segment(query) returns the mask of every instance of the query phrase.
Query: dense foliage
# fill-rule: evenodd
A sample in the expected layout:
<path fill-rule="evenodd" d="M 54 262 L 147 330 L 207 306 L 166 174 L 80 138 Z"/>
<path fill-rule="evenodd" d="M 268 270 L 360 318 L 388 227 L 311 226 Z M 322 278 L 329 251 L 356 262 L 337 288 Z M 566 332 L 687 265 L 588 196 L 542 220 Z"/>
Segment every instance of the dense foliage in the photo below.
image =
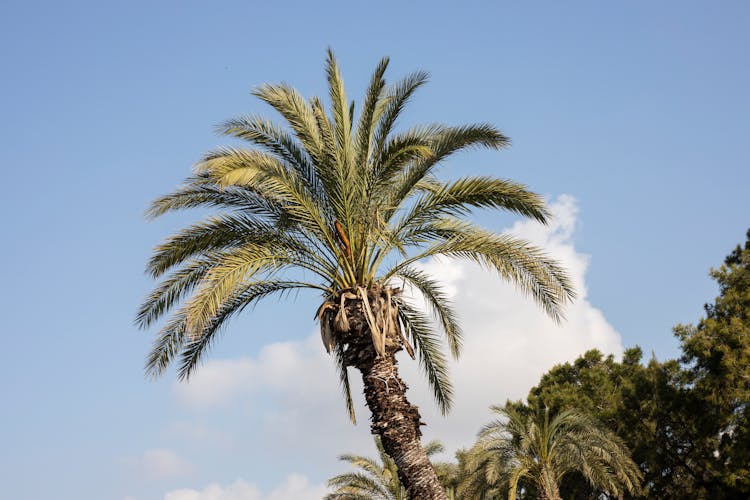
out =
<path fill-rule="evenodd" d="M 500 496 L 501 492 L 507 491 L 507 498 L 516 498 L 519 491 L 535 490 L 538 499 L 560 500 L 559 482 L 571 473 L 579 473 L 593 488 L 616 495 L 639 490 L 641 474 L 622 440 L 585 413 L 570 409 L 552 415 L 548 407 L 536 414 L 512 408 L 495 406 L 491 409 L 500 417 L 482 428 L 479 434 L 479 440 L 469 453 L 467 481 L 459 489 L 460 498 L 477 499 Z"/>
<path fill-rule="evenodd" d="M 646 497 L 651 498 L 702 498 L 721 499 L 750 498 L 750 230 L 743 246 L 737 246 L 718 269 L 711 270 L 710 275 L 719 285 L 719 295 L 713 303 L 705 306 L 705 317 L 696 325 L 677 325 L 673 331 L 679 339 L 683 354 L 679 360 L 658 361 L 652 358 L 644 366 L 640 347 L 627 349 L 621 363 L 596 351 L 589 351 L 575 361 L 552 368 L 530 392 L 526 406 L 537 409 L 547 406 L 554 411 L 576 408 L 589 413 L 617 433 L 628 445 L 645 476 Z M 598 498 L 582 478 L 573 476 L 563 483 L 562 493 L 569 498 Z"/>

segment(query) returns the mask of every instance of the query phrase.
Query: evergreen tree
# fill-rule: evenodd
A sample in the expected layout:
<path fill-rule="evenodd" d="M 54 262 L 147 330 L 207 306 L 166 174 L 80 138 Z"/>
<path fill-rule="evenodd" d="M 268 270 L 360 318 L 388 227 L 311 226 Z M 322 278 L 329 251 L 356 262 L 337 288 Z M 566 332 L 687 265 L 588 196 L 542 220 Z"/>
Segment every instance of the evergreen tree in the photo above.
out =
<path fill-rule="evenodd" d="M 644 366 L 640 347 L 626 350 L 621 363 L 592 349 L 575 361 L 556 366 L 529 393 L 527 405 L 536 411 L 547 406 L 554 412 L 576 407 L 590 414 L 614 431 L 626 442 L 644 475 L 647 498 L 684 498 L 737 499 L 750 497 L 750 230 L 746 242 L 731 252 L 721 267 L 709 273 L 719 286 L 719 297 L 705 307 L 706 316 L 696 325 L 677 325 L 673 331 L 679 339 L 683 354 L 680 359 L 662 362 L 652 359 Z M 560 488 L 563 498 L 599 498 L 581 477 L 572 474 L 563 481 Z M 519 402 L 513 404 L 517 409 L 527 406 Z"/>

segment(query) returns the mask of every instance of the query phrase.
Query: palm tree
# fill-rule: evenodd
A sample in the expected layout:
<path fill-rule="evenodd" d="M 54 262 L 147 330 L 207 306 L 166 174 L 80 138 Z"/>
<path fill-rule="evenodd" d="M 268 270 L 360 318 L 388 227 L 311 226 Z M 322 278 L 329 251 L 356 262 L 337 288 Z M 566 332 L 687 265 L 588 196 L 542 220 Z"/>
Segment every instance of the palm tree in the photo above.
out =
<path fill-rule="evenodd" d="M 384 450 L 381 440 L 376 436 L 374 440 L 379 454 L 380 463 L 370 458 L 348 454 L 340 456 L 340 460 L 348 462 L 362 471 L 340 474 L 329 480 L 328 486 L 336 490 L 332 493 L 328 494 L 324 500 L 406 500 L 410 497 L 398 477 L 398 468 L 394 460 Z M 443 445 L 436 441 L 425 444 L 424 451 L 428 457 L 432 455 L 443 451 Z"/>
<path fill-rule="evenodd" d="M 448 500 L 456 500 L 458 488 L 462 484 L 466 477 L 466 461 L 468 454 L 466 450 L 460 449 L 455 454 L 456 462 L 438 462 L 433 464 L 437 475 L 441 484 L 445 490 Z"/>
<path fill-rule="evenodd" d="M 396 131 L 396 121 L 412 95 L 428 79 L 424 72 L 417 72 L 389 87 L 383 78 L 389 59 L 381 60 L 372 76 L 358 117 L 348 100 L 336 60 L 329 49 L 326 69 L 331 101 L 330 115 L 317 97 L 306 101 L 295 89 L 284 84 L 260 86 L 252 93 L 277 111 L 287 121 L 288 131 L 259 116 L 242 116 L 220 125 L 220 133 L 248 141 L 254 148 L 225 147 L 206 154 L 182 187 L 154 201 L 146 213 L 153 218 L 171 211 L 195 207 L 218 207 L 222 211 L 173 235 L 157 247 L 148 264 L 148 273 L 162 280 L 140 307 L 136 323 L 146 328 L 174 309 L 157 337 L 147 361 L 147 374 L 157 376 L 179 357 L 178 378 L 189 378 L 226 321 L 265 297 L 287 293 L 295 289 L 313 289 L 323 296 L 316 314 L 324 346 L 336 362 L 351 420 L 355 420 L 347 369 L 354 366 L 363 376 L 365 400 L 372 414 L 371 428 L 398 466 L 400 479 L 414 499 L 445 498 L 433 469 L 420 444 L 420 414 L 406 398 L 406 388 L 397 371 L 396 353 L 404 348 L 413 359 L 417 356 L 443 413 L 450 408 L 452 393 L 438 331 L 443 333 L 454 358 L 460 353 L 461 332 L 453 311 L 439 284 L 418 268 L 418 261 L 435 256 L 470 259 L 492 269 L 535 299 L 554 318 L 559 320 L 562 305 L 574 295 L 566 273 L 539 249 L 511 236 L 492 233 L 461 218 L 475 208 L 503 209 L 544 223 L 549 216 L 542 199 L 516 182 L 486 177 L 466 177 L 444 183 L 434 176 L 441 162 L 455 153 L 474 147 L 499 149 L 508 146 L 510 140 L 489 124 L 450 126 L 435 124 Z M 436 318 L 409 303 L 397 279 L 425 298 Z"/>
<path fill-rule="evenodd" d="M 478 442 L 470 453 L 468 469 L 474 473 L 463 483 L 460 491 L 461 498 L 474 499 L 500 498 L 500 492 L 507 489 L 509 500 L 516 500 L 520 483 L 524 482 L 537 491 L 537 498 L 547 500 L 561 500 L 558 485 L 565 474 L 578 471 L 594 488 L 619 498 L 625 493 L 638 494 L 642 474 L 629 455 L 629 451 L 623 441 L 611 432 L 601 427 L 590 417 L 576 410 L 563 411 L 551 419 L 547 408 L 539 415 L 525 414 L 507 405 L 505 407 L 493 406 L 492 410 L 502 417 L 485 426 L 480 432 Z"/>

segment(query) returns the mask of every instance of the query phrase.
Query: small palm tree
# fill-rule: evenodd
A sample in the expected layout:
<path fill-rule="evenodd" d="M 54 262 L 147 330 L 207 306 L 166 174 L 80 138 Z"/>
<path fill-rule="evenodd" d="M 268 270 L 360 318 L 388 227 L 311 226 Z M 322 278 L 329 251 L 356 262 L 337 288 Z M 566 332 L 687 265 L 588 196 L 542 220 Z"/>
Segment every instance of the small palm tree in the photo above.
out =
<path fill-rule="evenodd" d="M 516 500 L 520 484 L 527 480 L 537 492 L 537 498 L 545 500 L 560 500 L 559 483 L 566 474 L 577 471 L 595 488 L 608 494 L 620 497 L 626 492 L 634 495 L 639 491 L 642 474 L 629 455 L 629 451 L 623 441 L 611 432 L 601 427 L 591 418 L 576 410 L 563 411 L 550 420 L 549 409 L 536 416 L 525 414 L 508 406 L 504 407 L 495 406 L 491 409 L 502 417 L 486 425 L 480 432 L 478 442 L 470 454 L 469 468 L 473 473 L 461 487 L 462 498 L 473 499 L 500 498 L 500 492 L 507 489 L 509 500 Z"/>
<path fill-rule="evenodd" d="M 380 439 L 376 436 L 374 440 L 379 454 L 380 463 L 370 458 L 356 455 L 341 455 L 339 459 L 350 463 L 362 471 L 338 475 L 328 481 L 328 486 L 336 490 L 327 495 L 324 500 L 406 500 L 410 497 L 398 477 L 398 468 L 395 462 L 386 452 Z M 435 440 L 426 444 L 424 448 L 426 455 L 431 456 L 444 450 L 443 445 Z"/>
<path fill-rule="evenodd" d="M 290 132 L 257 115 L 229 120 L 218 129 L 224 134 L 248 141 L 254 148 L 223 148 L 206 154 L 182 188 L 153 202 L 147 214 L 151 217 L 191 207 L 216 207 L 221 212 L 183 230 L 157 247 L 147 267 L 152 276 L 163 280 L 143 303 L 136 322 L 146 328 L 174 309 L 172 316 L 159 332 L 147 362 L 147 374 L 157 376 L 179 357 L 178 377 L 186 379 L 192 375 L 224 324 L 231 318 L 266 297 L 311 288 L 323 297 L 316 314 L 324 347 L 335 359 L 350 416 L 354 420 L 347 368 L 356 368 L 362 375 L 366 403 L 372 413 L 372 432 L 380 436 L 385 449 L 398 465 L 400 479 L 414 499 L 446 498 L 420 442 L 421 414 L 406 398 L 406 387 L 398 373 L 395 354 L 403 349 L 419 360 L 443 413 L 450 408 L 452 391 L 438 333 L 442 332 L 454 358 L 460 354 L 461 331 L 449 302 L 440 285 L 416 266 L 421 260 L 435 256 L 469 259 L 484 265 L 529 294 L 556 320 L 573 291 L 565 272 L 541 250 L 512 236 L 492 233 L 462 218 L 474 208 L 501 209 L 545 223 L 549 215 L 541 198 L 516 182 L 486 177 L 466 177 L 446 183 L 434 176 L 443 159 L 471 147 L 505 148 L 510 140 L 489 124 L 459 126 L 427 125 L 396 132 L 396 121 L 414 92 L 427 81 L 427 75 L 420 71 L 389 87 L 383 77 L 389 61 L 383 58 L 373 74 L 359 115 L 348 101 L 336 60 L 329 50 L 327 72 L 331 103 L 330 116 L 318 98 L 307 100 L 288 85 L 262 85 L 253 94 L 276 110 L 287 122 Z M 396 283 L 398 279 L 423 296 L 438 321 L 409 302 Z"/>
<path fill-rule="evenodd" d="M 467 450 L 458 450 L 455 454 L 456 462 L 438 462 L 433 464 L 437 475 L 444 489 L 449 500 L 455 500 L 458 498 L 457 494 L 459 486 L 462 484 L 466 476 L 466 459 L 468 455 Z"/>

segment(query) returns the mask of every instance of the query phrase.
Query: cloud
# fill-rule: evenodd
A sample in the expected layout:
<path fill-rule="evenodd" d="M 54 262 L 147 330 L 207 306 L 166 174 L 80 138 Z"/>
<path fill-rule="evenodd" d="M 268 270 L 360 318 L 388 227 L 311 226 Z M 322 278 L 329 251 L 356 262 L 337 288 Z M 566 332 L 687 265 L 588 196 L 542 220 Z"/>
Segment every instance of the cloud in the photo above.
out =
<path fill-rule="evenodd" d="M 164 430 L 163 436 L 168 439 L 176 440 L 181 443 L 189 443 L 199 447 L 212 446 L 216 446 L 224 448 L 229 448 L 232 444 L 232 439 L 227 433 L 220 429 L 214 428 L 202 421 L 179 421 L 170 423 Z"/>
<path fill-rule="evenodd" d="M 461 360 L 451 363 L 451 376 L 456 393 L 453 410 L 447 418 L 440 415 L 417 365 L 405 355 L 400 356 L 401 373 L 410 386 L 409 398 L 419 406 L 427 426 L 424 430 L 426 439 L 441 439 L 450 450 L 471 444 L 479 427 L 491 418 L 487 407 L 507 400 L 523 398 L 540 376 L 555 364 L 569 360 L 592 348 L 619 355 L 622 351 L 621 338 L 601 312 L 588 301 L 585 279 L 590 258 L 576 250 L 573 238 L 579 213 L 575 199 L 569 196 L 560 196 L 549 206 L 554 218 L 547 227 L 531 221 L 516 223 L 508 232 L 531 241 L 565 266 L 576 285 L 578 298 L 565 309 L 567 320 L 557 325 L 530 299 L 492 273 L 473 264 L 455 260 L 431 260 L 422 264 L 423 268 L 443 282 L 460 317 L 465 337 Z M 372 440 L 366 431 L 349 425 L 345 416 L 332 360 L 325 355 L 317 332 L 302 341 L 272 343 L 264 347 L 257 357 L 208 361 L 189 384 L 178 384 L 175 389 L 179 399 L 193 408 L 211 408 L 231 402 L 247 402 L 254 415 L 261 413 L 255 439 L 280 457 L 293 455 L 297 461 L 286 466 L 305 467 L 305 473 L 331 473 L 336 455 L 343 452 L 373 454 Z M 370 413 L 363 406 L 358 372 L 350 371 L 360 419 L 365 422 Z"/>
<path fill-rule="evenodd" d="M 135 469 L 138 474 L 153 479 L 163 479 L 184 476 L 190 474 L 193 470 L 192 465 L 173 451 L 168 449 L 153 449 L 145 451 L 140 457 L 126 459 L 126 463 Z"/>
<path fill-rule="evenodd" d="M 322 345 L 318 339 L 305 342 L 294 341 L 273 343 L 264 347 L 256 358 L 245 358 L 214 360 L 208 361 L 196 374 L 189 383 L 176 383 L 175 389 L 180 400 L 190 406 L 197 408 L 214 407 L 224 405 L 240 396 L 261 392 L 293 390 L 303 393 L 317 393 L 330 387 L 330 382 L 319 377 L 299 377 L 300 373 L 317 373 L 322 365 L 328 365 L 327 359 L 321 354 Z"/>
<path fill-rule="evenodd" d="M 305 476 L 297 474 L 291 474 L 279 485 L 266 495 L 255 485 L 243 480 L 238 480 L 226 486 L 222 486 L 216 483 L 212 483 L 200 491 L 191 489 L 181 489 L 165 493 L 164 500 L 284 500 L 288 499 L 305 500 L 318 500 L 326 494 L 327 489 L 324 485 L 312 485 Z"/>

